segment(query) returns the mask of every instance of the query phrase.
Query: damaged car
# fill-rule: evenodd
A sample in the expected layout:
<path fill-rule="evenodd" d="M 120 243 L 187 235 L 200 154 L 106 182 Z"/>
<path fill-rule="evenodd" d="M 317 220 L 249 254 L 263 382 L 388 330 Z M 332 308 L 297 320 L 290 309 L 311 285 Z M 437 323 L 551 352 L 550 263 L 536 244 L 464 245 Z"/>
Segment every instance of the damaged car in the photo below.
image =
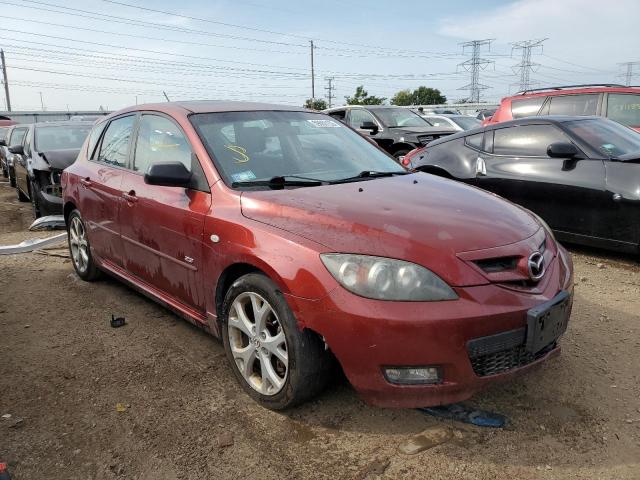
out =
<path fill-rule="evenodd" d="M 38 123 L 30 125 L 21 144 L 9 146 L 9 150 L 13 155 L 13 171 L 18 200 L 32 203 L 34 218 L 62 213 L 62 200 L 60 178 L 62 171 L 76 160 L 80 148 L 92 127 L 92 122 L 65 121 L 65 122 Z"/>
<path fill-rule="evenodd" d="M 62 175 L 64 208 L 71 262 L 79 278 L 92 282 L 105 271 L 223 340 L 228 363 L 241 387 L 260 404 L 271 409 L 285 409 L 318 395 L 331 377 L 336 360 L 353 386 L 368 403 L 390 407 L 422 407 L 463 401 L 488 384 L 520 374 L 558 354 L 573 304 L 573 270 L 570 256 L 536 215 L 491 193 L 458 182 L 408 170 L 346 125 L 326 114 L 293 107 L 246 102 L 171 102 L 123 108 L 96 124 L 74 163 Z"/>

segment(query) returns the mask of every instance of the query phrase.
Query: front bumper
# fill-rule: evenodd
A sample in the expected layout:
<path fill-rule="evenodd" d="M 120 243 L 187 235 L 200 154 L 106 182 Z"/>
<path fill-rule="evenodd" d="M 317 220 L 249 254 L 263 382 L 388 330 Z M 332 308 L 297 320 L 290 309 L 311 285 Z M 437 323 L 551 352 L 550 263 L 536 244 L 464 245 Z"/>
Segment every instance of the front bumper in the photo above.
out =
<path fill-rule="evenodd" d="M 571 267 L 568 255 L 559 247 L 558 255 L 545 274 L 550 276 L 543 291 L 535 294 L 512 290 L 493 284 L 455 289 L 460 298 L 454 301 L 438 302 L 391 302 L 370 300 L 356 296 L 339 287 L 322 299 L 314 301 L 289 296 L 289 302 L 301 323 L 322 335 L 340 363 L 351 384 L 368 403 L 386 407 L 421 407 L 453 403 L 467 399 L 487 384 L 524 373 L 549 358 L 559 353 L 559 348 L 554 341 L 536 355 L 528 356 L 523 350 L 524 333 L 527 326 L 527 310 L 554 298 L 563 289 L 573 294 Z M 437 366 L 441 369 L 443 381 L 436 385 L 401 385 L 389 383 L 383 375 L 383 368 L 392 366 Z M 480 358 L 470 351 L 469 343 L 481 339 L 503 341 L 506 331 L 512 334 L 504 349 L 494 350 L 491 357 Z M 568 262 L 561 269 L 560 262 Z"/>

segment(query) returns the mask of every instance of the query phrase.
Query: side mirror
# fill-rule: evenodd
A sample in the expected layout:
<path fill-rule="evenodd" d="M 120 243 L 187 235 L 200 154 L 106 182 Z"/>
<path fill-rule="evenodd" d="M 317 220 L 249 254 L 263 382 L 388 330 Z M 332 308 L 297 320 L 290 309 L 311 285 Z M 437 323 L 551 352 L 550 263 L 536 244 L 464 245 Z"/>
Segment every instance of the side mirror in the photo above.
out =
<path fill-rule="evenodd" d="M 566 142 L 558 142 L 552 144 L 548 146 L 547 151 L 547 155 L 552 158 L 557 158 L 572 159 L 579 154 L 579 150 L 574 144 Z"/>
<path fill-rule="evenodd" d="M 155 163 L 150 166 L 144 176 L 144 183 L 151 185 L 188 188 L 191 183 L 191 172 L 180 162 L 175 162 Z"/>
<path fill-rule="evenodd" d="M 24 149 L 22 145 L 15 145 L 9 147 L 9 151 L 13 154 L 22 155 L 24 155 Z"/>
<path fill-rule="evenodd" d="M 7 143 L 5 139 L 0 139 L 0 146 L 5 146 L 6 148 L 7 144 Z"/>
<path fill-rule="evenodd" d="M 375 134 L 378 132 L 378 128 L 377 124 L 371 121 L 364 121 L 360 127 L 360 129 L 365 130 L 370 130 L 371 134 Z"/>

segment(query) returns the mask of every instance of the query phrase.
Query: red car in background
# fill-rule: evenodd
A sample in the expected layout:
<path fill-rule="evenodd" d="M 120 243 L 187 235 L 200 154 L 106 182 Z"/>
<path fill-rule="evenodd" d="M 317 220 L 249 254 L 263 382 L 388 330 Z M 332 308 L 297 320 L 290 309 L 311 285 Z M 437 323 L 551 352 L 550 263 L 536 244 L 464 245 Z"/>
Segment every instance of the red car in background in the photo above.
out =
<path fill-rule="evenodd" d="M 352 385 L 370 403 L 404 408 L 461 402 L 486 384 L 524 371 L 559 352 L 558 340 L 566 329 L 574 295 L 571 257 L 555 240 L 547 226 L 533 214 L 488 192 L 430 175 L 410 172 L 347 126 L 329 116 L 297 108 L 238 102 L 182 102 L 136 106 L 114 113 L 95 125 L 76 160 L 62 176 L 64 211 L 73 266 L 82 280 L 96 280 L 101 271 L 109 273 L 222 339 L 230 366 L 244 390 L 262 405 L 274 409 L 288 408 L 319 393 L 328 380 L 336 358 Z"/>
<path fill-rule="evenodd" d="M 527 90 L 508 97 L 503 98 L 497 111 L 489 118 L 483 121 L 483 125 L 503 122 L 529 116 L 557 115 L 580 116 L 587 116 L 596 115 L 605 117 L 623 124 L 640 132 L 640 88 L 611 84 L 604 85 L 582 85 L 551 87 Z"/>

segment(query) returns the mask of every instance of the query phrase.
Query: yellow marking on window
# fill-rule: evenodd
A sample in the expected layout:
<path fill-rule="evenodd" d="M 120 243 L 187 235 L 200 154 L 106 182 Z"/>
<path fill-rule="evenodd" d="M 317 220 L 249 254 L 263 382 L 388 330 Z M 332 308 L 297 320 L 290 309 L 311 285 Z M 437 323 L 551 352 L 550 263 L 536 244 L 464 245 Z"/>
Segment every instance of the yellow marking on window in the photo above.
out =
<path fill-rule="evenodd" d="M 244 163 L 249 162 L 250 158 L 246 153 L 246 149 L 242 147 L 235 145 L 225 145 L 226 148 L 230 150 L 239 155 L 241 156 L 239 157 L 233 157 L 234 161 L 237 163 Z"/>

